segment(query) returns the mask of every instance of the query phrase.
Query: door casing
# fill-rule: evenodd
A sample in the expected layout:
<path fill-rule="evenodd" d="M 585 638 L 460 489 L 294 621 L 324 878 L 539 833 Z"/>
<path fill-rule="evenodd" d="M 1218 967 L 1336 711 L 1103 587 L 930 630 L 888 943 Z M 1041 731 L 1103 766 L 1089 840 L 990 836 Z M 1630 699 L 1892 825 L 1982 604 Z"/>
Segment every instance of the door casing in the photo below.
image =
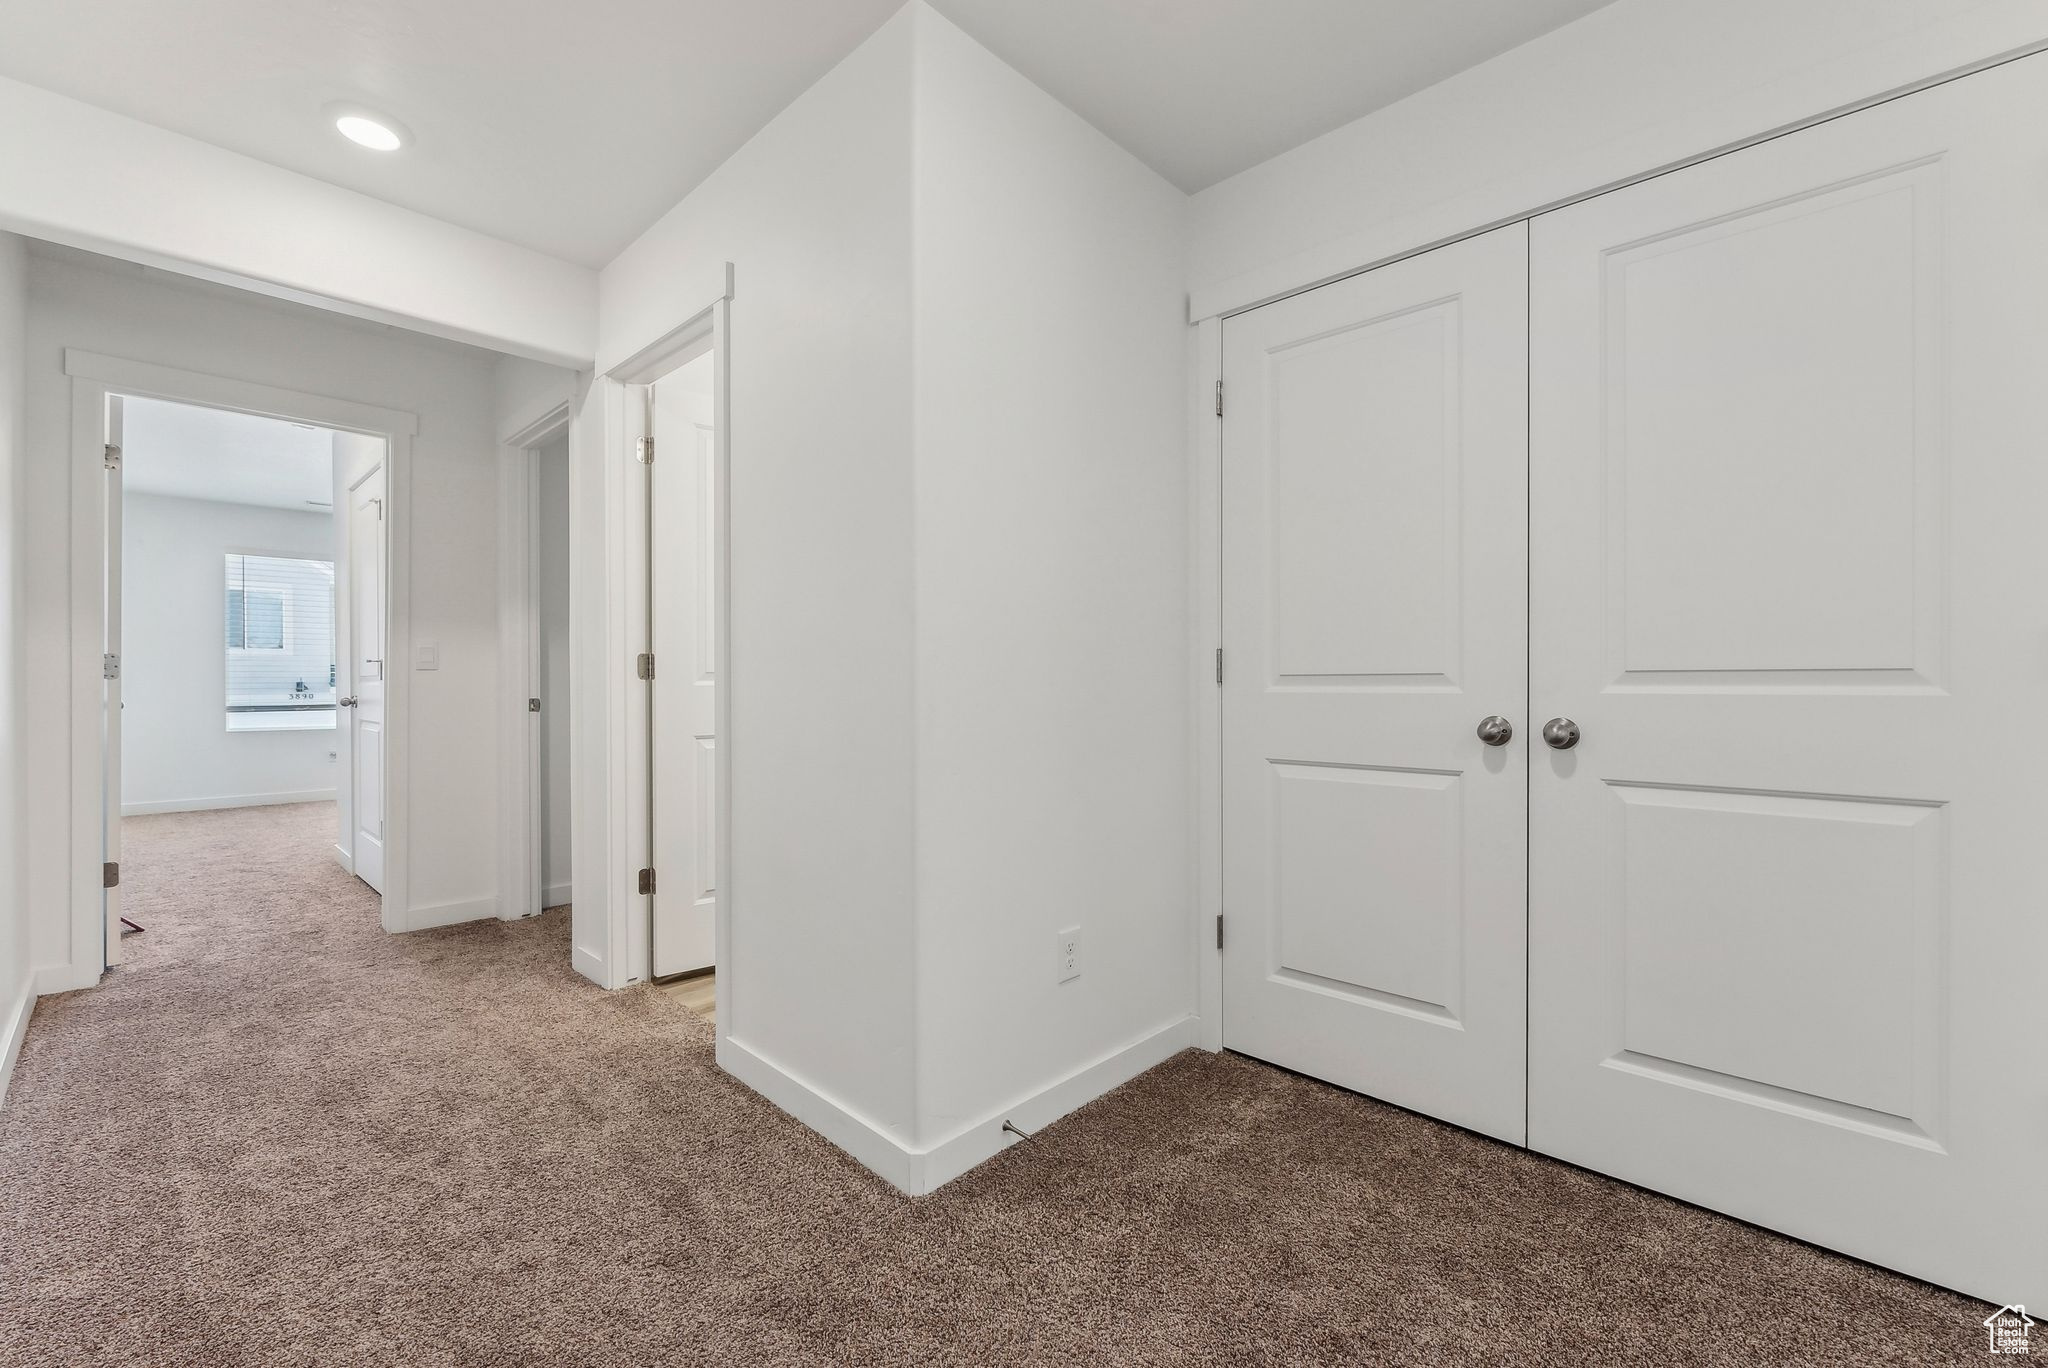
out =
<path fill-rule="evenodd" d="M 71 549 L 70 769 L 69 914 L 65 962 L 37 971 L 39 994 L 91 987 L 106 967 L 102 816 L 108 786 L 103 763 L 103 650 L 108 624 L 104 589 L 108 563 L 108 533 L 104 504 L 106 417 L 110 395 L 147 397 L 273 418 L 380 438 L 387 447 L 387 649 L 395 660 L 410 661 L 408 480 L 416 414 L 67 347 L 63 366 L 71 384 Z M 386 879 L 380 922 L 387 931 L 410 930 L 407 827 L 408 755 L 404 740 L 409 709 L 409 670 L 390 670 L 386 701 Z"/>
<path fill-rule="evenodd" d="M 648 900 L 636 892 L 635 875 L 648 856 L 647 791 L 648 724 L 647 687 L 635 674 L 635 656 L 645 649 L 647 481 L 632 452 L 643 421 L 637 391 L 708 345 L 715 357 L 714 391 L 718 414 L 715 448 L 719 497 L 714 519 L 718 543 L 716 657 L 724 668 L 723 687 L 718 691 L 716 727 L 724 762 L 718 766 L 716 787 L 719 890 L 716 930 L 720 975 L 717 1033 L 723 1052 L 744 1009 L 743 969 L 736 965 L 730 929 L 742 882 L 730 859 L 733 695 L 729 577 L 732 346 L 731 309 L 735 286 L 733 264 L 721 262 L 715 276 L 708 270 L 695 297 L 685 293 L 677 326 L 596 376 L 586 403 L 602 469 L 603 560 L 587 568 L 604 579 L 605 620 L 595 629 L 604 641 L 594 707 L 604 715 L 601 729 L 604 805 L 596 840 L 578 839 L 577 901 L 585 902 L 586 852 L 602 856 L 601 897 L 602 945 L 577 946 L 577 967 L 608 989 L 645 979 L 648 965 Z"/>

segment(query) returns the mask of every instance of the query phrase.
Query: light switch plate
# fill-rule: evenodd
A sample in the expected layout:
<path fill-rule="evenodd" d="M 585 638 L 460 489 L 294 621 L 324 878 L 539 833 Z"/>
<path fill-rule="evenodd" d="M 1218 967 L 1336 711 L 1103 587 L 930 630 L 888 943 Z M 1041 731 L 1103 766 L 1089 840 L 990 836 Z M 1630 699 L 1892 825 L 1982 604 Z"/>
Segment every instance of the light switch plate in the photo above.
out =
<path fill-rule="evenodd" d="M 418 646 L 416 650 L 416 668 L 420 670 L 433 670 L 438 669 L 438 646 L 433 644 L 424 644 Z"/>

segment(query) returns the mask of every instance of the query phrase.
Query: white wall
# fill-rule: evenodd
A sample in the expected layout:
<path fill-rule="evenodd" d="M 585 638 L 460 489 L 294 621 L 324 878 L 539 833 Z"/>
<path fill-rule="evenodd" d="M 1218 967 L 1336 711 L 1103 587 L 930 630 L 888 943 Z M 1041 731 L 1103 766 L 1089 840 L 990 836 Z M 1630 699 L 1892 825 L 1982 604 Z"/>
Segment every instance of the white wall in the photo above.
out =
<path fill-rule="evenodd" d="M 903 1144 L 913 1135 L 912 515 L 910 442 L 911 28 L 901 14 L 809 90 L 600 274 L 600 367 L 648 346 L 706 304 L 727 260 L 736 264 L 732 385 L 730 734 L 720 742 L 732 759 L 732 938 L 721 951 L 721 1033 Z M 603 574 L 607 505 L 623 524 L 623 481 L 638 477 L 619 433 L 605 433 L 601 386 L 587 406 L 575 454 L 575 565 Z M 577 581 L 577 705 L 599 707 L 613 755 L 624 755 L 625 653 L 608 660 L 605 586 Z M 612 856 L 577 839 L 579 944 L 590 862 Z M 598 814 L 617 776 L 592 775 L 599 794 L 584 793 Z"/>
<path fill-rule="evenodd" d="M 570 902 L 573 861 L 571 814 L 570 567 L 569 451 L 566 434 L 539 452 L 538 557 L 542 716 L 541 733 L 542 881 L 544 907 Z"/>
<path fill-rule="evenodd" d="M 510 355 L 496 357 L 493 369 L 493 396 L 495 420 L 500 437 L 512 434 L 538 420 L 573 397 L 576 387 L 576 373 L 559 366 Z"/>
<path fill-rule="evenodd" d="M 1618 0 L 1568 25 L 1208 188 L 1193 196 L 1189 267 L 1196 318 L 1239 307 L 1449 237 L 2048 37 L 2048 6 L 2027 0 L 1735 0 L 1706 6 L 1675 0 Z"/>
<path fill-rule="evenodd" d="M 636 353 L 700 308 L 721 262 L 732 261 L 730 734 L 732 934 L 721 950 L 721 1061 L 902 1185 L 922 1190 L 999 1149 L 1003 1114 L 1040 1124 L 1189 1040 L 1193 1001 L 1185 436 L 1184 197 L 920 3 L 908 7 L 600 274 L 600 366 Z M 578 498 L 616 497 L 633 475 L 619 432 L 579 455 Z M 1088 964 L 1079 982 L 1055 983 L 1055 931 L 1081 924 Z M 610 550 L 577 542 L 576 565 Z"/>
<path fill-rule="evenodd" d="M 0 1100 L 4 1092 L 30 1002 L 30 931 L 21 826 L 26 784 L 23 768 L 26 729 L 22 685 L 28 659 L 28 641 L 23 627 L 26 511 L 23 499 L 25 455 L 24 352 L 27 307 L 25 250 L 22 239 L 0 232 L 0 644 L 0 813 Z"/>
<path fill-rule="evenodd" d="M 331 798 L 337 781 L 337 729 L 227 731 L 224 712 L 225 658 L 222 645 L 223 559 L 227 552 L 253 550 L 326 561 L 336 559 L 336 526 L 332 514 L 131 492 L 123 499 L 123 698 L 122 805 L 125 813 L 169 811 Z M 328 646 L 316 644 L 320 682 L 325 682 Z"/>
<path fill-rule="evenodd" d="M 416 643 L 439 645 L 439 669 L 412 677 L 410 844 L 412 917 L 495 915 L 497 885 L 497 607 L 495 581 L 496 458 L 490 354 L 124 265 L 107 270 L 80 259 L 32 256 L 29 263 L 28 464 L 22 507 L 27 528 L 26 704 L 32 716 L 51 720 L 25 737 L 25 771 L 38 801 L 25 809 L 29 906 L 35 910 L 34 958 L 39 972 L 66 964 L 70 782 L 68 744 L 70 631 L 69 478 L 71 404 L 62 351 L 71 347 L 411 412 L 419 416 L 408 497 L 412 514 L 412 630 Z"/>
<path fill-rule="evenodd" d="M 16 81 L 0 78 L 0 226 L 53 241 L 451 338 L 572 366 L 587 362 L 595 339 L 594 275 L 587 269 Z"/>
<path fill-rule="evenodd" d="M 1189 1043 L 1194 994 L 1185 423 L 1184 195 L 934 12 L 918 12 L 915 145 L 915 393 L 918 1094 L 921 1144 L 931 1146 L 978 1125 L 963 1157 L 931 1175 L 938 1180 L 1004 1144 L 1001 1115 L 1078 1071 L 1136 1045 L 1121 1067 L 1131 1073 Z M 1082 976 L 1057 983 L 1056 932 L 1081 927 Z M 1100 1079 L 1062 1105 L 1039 1105 L 1022 1124 L 1039 1124 L 1103 1088 Z"/>

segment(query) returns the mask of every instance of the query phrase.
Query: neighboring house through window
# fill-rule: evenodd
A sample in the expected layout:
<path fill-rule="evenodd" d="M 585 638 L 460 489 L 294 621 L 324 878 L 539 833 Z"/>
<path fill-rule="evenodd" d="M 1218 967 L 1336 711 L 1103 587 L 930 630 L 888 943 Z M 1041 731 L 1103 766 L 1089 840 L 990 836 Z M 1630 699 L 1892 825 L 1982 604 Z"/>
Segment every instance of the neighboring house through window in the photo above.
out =
<path fill-rule="evenodd" d="M 225 555 L 226 729 L 231 730 L 332 729 L 335 725 L 334 567 L 332 561 L 231 552 Z"/>

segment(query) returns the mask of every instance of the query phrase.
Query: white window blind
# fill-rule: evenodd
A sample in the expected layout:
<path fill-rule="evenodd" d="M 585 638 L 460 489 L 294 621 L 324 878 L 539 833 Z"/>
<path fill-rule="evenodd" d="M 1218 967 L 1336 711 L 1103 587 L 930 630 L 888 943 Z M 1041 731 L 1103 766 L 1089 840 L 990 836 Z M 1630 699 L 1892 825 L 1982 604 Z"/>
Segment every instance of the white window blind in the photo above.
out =
<path fill-rule="evenodd" d="M 226 716 L 229 731 L 333 727 L 336 692 L 334 569 L 332 561 L 227 553 L 225 559 Z"/>

